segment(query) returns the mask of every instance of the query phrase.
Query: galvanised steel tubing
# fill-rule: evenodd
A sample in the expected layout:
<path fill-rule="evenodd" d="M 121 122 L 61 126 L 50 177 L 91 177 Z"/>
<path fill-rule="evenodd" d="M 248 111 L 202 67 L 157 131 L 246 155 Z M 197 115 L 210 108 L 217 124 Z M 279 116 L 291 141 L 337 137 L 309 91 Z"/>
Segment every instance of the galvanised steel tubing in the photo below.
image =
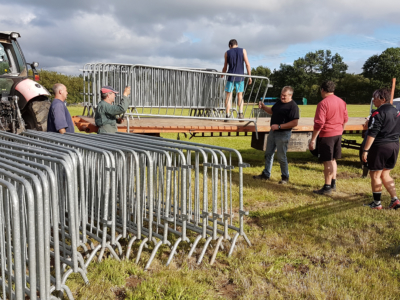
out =
<path fill-rule="evenodd" d="M 48 149 L 68 154 L 69 155 L 74 166 L 75 177 L 75 186 L 78 186 L 78 177 L 80 186 L 79 191 L 79 198 L 78 195 L 78 189 L 75 189 L 76 197 L 79 201 L 81 206 L 82 206 L 81 210 L 84 210 L 85 201 L 84 200 L 85 190 L 84 185 L 83 164 L 82 157 L 76 149 L 64 147 L 47 142 L 34 140 L 34 139 L 11 133 L 0 131 L 0 137 L 4 137 L 2 139 L 15 141 L 29 145 L 33 145 L 40 148 Z M 84 248 L 85 252 L 88 250 L 85 244 L 87 243 L 86 234 L 86 228 L 87 227 L 83 226 L 82 235 L 81 234 L 82 240 L 77 243 Z M 79 212 L 77 220 L 77 224 L 79 224 L 81 217 L 81 212 Z M 86 220 L 82 220 L 83 224 L 86 224 Z M 79 171 L 76 169 L 79 168 Z"/>
<path fill-rule="evenodd" d="M 46 151 L 41 150 L 37 148 L 34 149 L 34 153 L 29 153 L 29 151 L 32 151 L 32 148 L 25 147 L 22 145 L 15 145 L 15 143 L 9 142 L 6 145 L 13 148 L 8 148 L 0 147 L 1 151 L 10 153 L 13 155 L 18 155 L 27 158 L 27 157 L 36 159 L 40 161 L 46 161 L 60 164 L 63 168 L 65 172 L 67 179 L 67 192 L 70 198 L 73 198 L 73 178 L 71 168 L 69 164 L 65 162 L 64 157 L 60 155 Z M 85 267 L 83 260 L 78 251 L 77 253 L 76 235 L 75 218 L 69 218 L 69 223 L 71 223 L 70 230 L 69 232 L 71 236 L 71 248 L 72 254 L 71 263 L 67 263 L 73 268 L 65 274 L 63 276 L 62 284 L 65 284 L 66 278 L 73 272 L 79 272 L 83 278 L 85 282 L 88 282 L 87 278 L 84 271 Z M 73 199 L 69 199 L 67 204 L 69 213 L 73 215 L 77 213 L 74 211 L 75 204 Z M 25 150 L 23 151 L 15 150 L 15 148 Z M 40 155 L 35 153 L 43 153 L 46 155 Z M 82 266 L 82 268 L 79 268 L 78 263 Z M 54 158 L 50 156 L 58 157 L 59 158 Z M 4 143 L 0 141 L 0 144 L 4 144 Z M 66 261 L 70 259 L 68 258 Z"/>
<path fill-rule="evenodd" d="M 112 245 L 116 245 L 119 249 L 122 255 L 122 250 L 121 246 L 118 241 L 121 236 L 116 237 L 116 204 L 116 192 L 118 188 L 118 183 L 120 186 L 120 199 L 123 212 L 126 204 L 126 176 L 122 175 L 122 185 L 116 180 L 112 178 L 112 183 L 115 187 L 112 195 L 111 202 L 111 214 L 112 218 L 111 231 L 113 233 L 111 236 L 111 241 Z M 126 163 L 125 153 L 118 149 L 110 147 L 103 146 L 102 149 L 108 151 L 109 153 L 113 153 L 112 159 L 116 167 L 117 167 L 116 163 L 121 161 L 123 162 L 118 164 L 123 168 L 122 172 L 126 172 Z M 85 145 L 93 147 L 94 146 L 100 146 L 88 143 L 87 139 L 83 139 L 79 138 L 80 134 L 66 134 L 62 136 L 63 141 L 78 142 L 80 146 Z M 126 226 L 124 229 L 125 235 L 126 237 Z"/>
<path fill-rule="evenodd" d="M 136 151 L 142 155 L 146 155 L 149 163 L 149 169 L 148 173 L 149 179 L 148 178 L 149 186 L 149 198 L 152 199 L 154 198 L 153 193 L 153 163 L 152 159 L 148 151 L 136 148 L 128 147 L 124 144 L 120 144 L 120 146 L 116 147 L 117 144 L 104 139 L 104 137 L 96 135 L 73 134 L 69 134 L 75 138 L 78 136 L 79 141 L 83 143 L 89 143 L 93 145 L 93 143 L 101 147 L 104 147 L 108 149 L 112 149 L 114 151 L 118 150 L 119 151 L 125 151 L 129 152 Z M 148 229 L 150 240 L 152 237 L 152 230 L 151 228 Z M 142 190 L 140 193 L 140 188 L 138 186 L 139 194 L 139 200 L 143 192 Z M 138 235 L 141 240 L 140 233 L 141 229 L 140 226 L 138 228 L 139 230 Z M 140 166 L 138 159 L 136 162 L 138 167 Z M 137 178 L 141 179 L 137 172 Z M 140 181 L 137 183 L 144 182 L 144 179 Z M 169 156 L 168 158 L 169 162 L 170 160 Z"/>
<path fill-rule="evenodd" d="M 136 151 L 142 151 L 153 152 L 158 153 L 165 156 L 166 158 L 167 177 L 166 180 L 167 186 L 166 190 L 167 192 L 167 196 L 166 200 L 169 204 L 170 184 L 170 173 L 172 166 L 172 162 L 170 157 L 168 153 L 161 149 L 153 148 L 146 147 L 135 144 L 130 145 L 126 143 L 121 142 L 118 138 L 117 140 L 115 135 L 109 135 L 107 141 L 114 145 L 118 145 L 118 149 L 123 149 L 124 147 L 128 147 L 128 149 L 133 149 Z M 96 135 L 89 135 L 88 138 L 93 139 L 104 141 L 104 137 Z M 168 231 L 165 229 L 163 243 L 170 243 L 166 240 Z M 163 216 L 164 220 L 165 218 L 169 219 L 168 212 Z M 148 160 L 153 163 L 153 159 L 149 155 Z M 153 212 L 154 208 L 150 207 L 149 206 L 149 211 Z M 149 174 L 153 175 L 153 171 L 149 170 Z M 149 196 L 150 199 L 154 199 L 154 196 L 150 195 Z M 152 185 L 153 179 L 150 179 L 150 184 Z M 153 170 L 154 170 L 155 166 L 151 165 Z M 151 192 L 153 189 L 151 186 L 150 190 Z M 152 238 L 150 235 L 149 237 L 150 241 Z"/>
<path fill-rule="evenodd" d="M 218 167 L 221 167 L 221 181 L 224 174 L 224 180 L 221 185 L 221 215 L 217 212 L 218 207 L 215 196 L 213 203 L 213 213 L 212 217 L 213 223 L 213 228 L 212 226 L 213 233 L 212 235 L 214 240 L 218 239 L 217 247 L 214 252 L 213 258 L 215 258 L 210 261 L 214 262 L 217 253 L 219 248 L 221 239 L 218 238 L 217 231 L 223 234 L 224 239 L 231 239 L 228 234 L 228 220 L 226 217 L 227 210 L 226 208 L 227 204 L 225 204 L 227 201 L 227 175 L 226 171 L 227 167 L 227 163 L 226 159 L 224 155 L 221 151 L 217 150 L 219 152 L 221 159 L 221 163 L 222 164 L 218 165 L 218 158 L 213 158 L 216 160 L 217 164 L 214 164 Z M 219 218 L 223 218 L 225 226 L 224 227 L 224 231 L 217 230 L 218 220 Z M 213 191 L 214 191 L 213 195 L 217 195 L 217 190 L 218 170 L 216 170 L 216 174 L 212 177 L 215 178 L 216 182 L 214 185 Z M 163 139 L 162 144 L 164 146 L 170 146 L 172 145 L 167 143 L 168 139 Z M 130 137 L 134 136 L 140 139 L 142 135 L 129 135 Z M 145 142 L 149 144 L 149 140 L 144 138 L 143 141 L 147 141 Z M 202 229 L 206 230 L 207 226 L 205 224 Z M 197 243 L 193 243 L 193 247 L 196 247 Z M 172 147 L 176 147 L 177 144 L 173 144 Z M 199 264 L 202 259 L 202 255 L 199 260 Z M 205 248 L 202 253 L 205 254 Z M 190 256 L 193 252 L 191 249 Z M 188 225 L 188 229 L 190 229 L 189 224 Z M 129 136 L 126 133 L 125 136 Z M 187 146 L 182 148 L 188 148 Z M 206 242 L 206 247 L 208 244 Z M 195 240 L 198 242 L 198 239 Z M 190 197 L 189 202 L 190 204 Z"/>
<path fill-rule="evenodd" d="M 66 134 L 64 137 L 77 142 L 78 141 L 82 144 L 87 144 L 92 146 L 96 146 L 116 154 L 117 155 L 121 155 L 122 159 L 118 164 L 122 167 L 117 167 L 117 171 L 120 172 L 121 169 L 123 174 L 119 173 L 123 182 L 122 187 L 120 190 L 120 196 L 122 193 L 122 202 L 120 202 L 120 209 L 122 212 L 122 222 L 121 226 L 123 231 L 122 237 L 126 238 L 127 224 L 127 217 L 126 208 L 127 202 L 126 198 L 127 182 L 127 175 L 128 171 L 126 168 L 126 161 L 125 154 L 133 156 L 136 166 L 137 191 L 139 198 L 141 194 L 140 189 L 139 159 L 138 155 L 131 149 L 123 148 L 125 149 L 115 147 L 113 144 L 108 143 L 103 140 L 97 141 L 94 142 L 88 139 L 86 135 L 80 134 Z M 116 214 L 116 210 L 114 210 L 114 214 Z M 140 234 L 140 227 L 139 232 Z"/>
<path fill-rule="evenodd" d="M 268 77 L 256 76 L 252 76 L 235 74 L 231 74 L 212 71 L 195 70 L 191 69 L 183 68 L 174 68 L 162 67 L 143 65 L 115 64 L 109 64 L 111 63 L 103 64 L 100 63 L 95 65 L 98 66 L 105 65 L 109 68 L 114 67 L 114 69 L 119 69 L 123 67 L 129 70 L 129 73 L 136 75 L 135 68 L 137 69 L 140 68 L 151 69 L 154 75 L 154 70 L 158 70 L 158 78 L 163 78 L 160 75 L 160 70 L 167 72 L 167 77 L 168 85 L 165 85 L 165 78 L 161 79 L 163 83 L 163 87 L 171 91 L 168 95 L 167 99 L 170 99 L 172 90 L 174 90 L 175 86 L 179 84 L 177 81 L 174 81 L 175 85 L 169 82 L 170 74 L 171 72 L 178 73 L 197 74 L 198 77 L 200 73 L 201 74 L 212 75 L 217 80 L 219 76 L 224 77 L 229 76 L 233 77 L 248 78 L 253 78 L 255 81 L 252 87 L 251 95 L 255 85 L 257 79 L 260 79 L 259 87 L 253 106 L 257 104 L 258 96 L 263 80 L 267 81 L 266 82 L 266 88 L 263 96 L 264 98 L 270 85 Z M 148 99 L 149 93 L 143 94 L 143 89 L 147 87 L 148 88 L 147 73 L 145 73 L 143 81 L 143 76 L 137 80 L 133 80 L 134 75 L 131 80 L 135 82 L 135 85 L 131 84 L 136 88 L 132 89 L 131 100 L 135 96 L 135 101 L 137 101 L 137 93 L 138 91 L 140 96 L 139 99 Z M 151 105 L 133 105 L 134 108 L 139 107 L 148 107 L 153 108 L 153 102 L 151 102 Z M 137 81 L 139 83 L 144 82 L 144 88 L 138 90 L 136 83 Z M 125 76 L 128 71 L 124 71 L 120 74 Z M 96 75 L 96 67 L 91 71 Z M 177 106 L 177 102 L 175 102 L 174 114 Z M 197 108 L 199 108 L 199 101 L 197 101 Z M 157 86 L 157 92 L 160 85 L 159 83 Z M 225 95 L 220 93 L 220 98 Z M 139 75 L 143 73 L 139 69 Z M 202 92 L 198 92 L 202 95 L 205 94 Z M 258 114 L 255 122 L 256 123 L 258 119 Z M 251 103 L 250 102 L 250 97 L 247 102 Z M 93 87 L 94 91 L 97 87 Z M 171 105 L 167 105 L 167 107 L 171 107 Z M 135 115 L 139 116 L 142 114 L 137 114 Z M 188 108 L 192 107 L 190 104 Z M 168 88 L 172 86 L 172 89 Z M 222 105 L 220 109 L 223 109 Z M 235 118 L 230 120 L 236 120 Z M 155 94 L 159 94 L 158 92 Z M 247 90 L 247 83 L 246 88 Z M 204 98 L 208 99 L 207 97 Z M 247 112 L 247 105 L 246 110 Z M 151 77 L 154 78 L 154 76 Z M 221 89 L 218 90 L 221 91 Z M 242 100 L 245 101 L 245 99 Z M 142 112 L 143 115 L 143 109 Z"/>
<path fill-rule="evenodd" d="M 164 229 L 164 237 L 154 233 L 152 235 L 156 236 L 162 240 L 162 242 L 156 243 L 152 253 L 148 262 L 146 265 L 145 269 L 149 268 L 150 265 L 155 256 L 157 250 L 163 243 L 171 245 L 169 244 L 171 243 L 167 240 L 168 228 L 167 226 L 168 224 L 164 217 L 165 222 Z M 153 201 L 153 197 L 150 193 L 150 198 L 149 206 L 150 204 L 149 213 L 149 224 L 154 224 L 151 217 L 153 213 L 152 203 Z M 105 144 L 103 137 L 95 135 L 91 135 L 88 137 L 95 140 L 99 140 L 96 145 L 100 145 Z M 167 193 L 167 197 L 169 197 L 170 190 L 169 185 L 170 179 L 170 175 L 167 174 L 167 183 L 168 185 L 166 189 Z M 160 227 L 160 215 L 161 214 L 157 213 L 157 220 L 156 225 Z M 82 142 L 87 142 L 87 135 L 82 135 Z M 160 196 L 156 207 L 161 208 Z M 127 256 L 129 258 L 129 252 L 130 248 L 128 245 Z M 117 148 L 121 150 L 125 148 L 123 145 Z M 108 140 L 106 141 L 115 146 L 115 143 L 110 143 L 111 141 Z M 141 251 L 139 249 L 138 257 L 139 259 Z M 75 137 L 78 135 L 74 134 L 70 135 Z M 167 208 L 169 203 L 169 201 L 167 198 Z M 149 239 L 152 240 L 152 238 L 149 234 Z M 152 170 L 148 172 L 152 175 Z M 90 141 L 91 145 L 94 141 Z M 153 182 L 151 178 L 150 183 Z M 170 161 L 169 157 L 166 158 Z M 166 215 L 168 216 L 168 210 Z M 171 218 L 169 221 L 173 221 Z M 169 161 L 169 165 L 171 164 Z M 166 172 L 170 173 L 169 171 Z M 168 163 L 167 166 L 168 169 Z M 151 157 L 150 160 L 151 162 Z M 151 227 L 150 228 L 151 231 Z"/>
<path fill-rule="evenodd" d="M 35 196 L 35 208 L 37 220 L 36 225 L 36 235 L 38 239 L 36 244 L 38 257 L 37 261 L 39 265 L 38 271 L 40 280 L 40 291 L 46 295 L 50 295 L 49 291 L 50 289 L 50 256 L 44 254 L 50 254 L 50 228 L 49 189 L 49 185 L 47 179 L 42 171 L 33 169 L 33 168 L 13 162 L 3 158 L 0 158 L 0 168 L 14 173 L 21 177 L 25 177 L 31 181 L 34 188 Z"/>
<path fill-rule="evenodd" d="M 31 288 L 28 292 L 32 300 L 36 297 L 37 277 L 36 270 L 36 251 L 34 246 L 36 242 L 35 227 L 35 213 L 34 194 L 30 183 L 25 179 L 13 173 L 0 168 L 0 174 L 4 177 L 0 179 L 15 182 L 21 188 L 20 193 L 24 195 L 25 203 L 16 199 L 14 194 L 12 197 L 13 204 L 12 202 L 11 208 L 13 215 L 14 223 L 10 216 L 8 225 L 13 227 L 13 238 L 11 238 L 11 234 L 9 228 L 7 231 L 9 245 L 7 247 L 7 265 L 9 266 L 8 275 L 9 293 L 10 299 L 12 296 L 12 279 L 20 284 L 20 280 L 22 281 L 21 287 L 23 287 L 15 292 L 22 296 L 15 298 L 17 299 L 23 299 L 24 291 L 26 288 L 27 277 L 26 270 L 26 255 L 29 263 L 29 281 Z M 20 274 L 20 279 L 18 279 L 13 276 L 11 271 L 14 258 L 14 263 L 17 263 L 19 257 L 21 257 L 18 263 L 20 267 L 15 266 L 15 272 L 22 271 Z M 16 238 L 20 238 L 21 242 L 20 246 L 14 244 Z M 14 252 L 14 256 L 12 258 L 11 240 L 13 240 Z M 3 208 L 8 212 L 8 200 L 2 203 L 7 207 Z M 27 241 L 24 233 L 26 234 L 25 227 L 28 232 Z M 27 256 L 25 253 L 26 246 L 28 246 L 28 251 Z M 23 204 L 16 206 L 15 201 Z M 23 215 L 19 216 L 20 213 L 24 213 L 28 216 Z M 20 209 L 25 206 L 24 210 Z M 24 264 L 21 263 L 23 258 Z M 14 231 L 18 228 L 18 232 Z M 1 281 L 5 281 L 4 277 Z"/>
<path fill-rule="evenodd" d="M 237 233 L 233 239 L 231 249 L 229 253 L 229 257 L 232 254 L 236 241 L 239 235 L 244 237 L 247 243 L 251 246 L 250 241 L 247 236 L 244 232 L 244 223 L 243 219 L 244 215 L 248 215 L 248 212 L 243 210 L 243 168 L 250 166 L 244 163 L 243 162 L 240 152 L 235 149 L 211 145 L 196 143 L 192 142 L 182 141 L 170 140 L 171 142 L 176 143 L 189 145 L 203 147 L 203 148 L 218 149 L 222 151 L 226 151 L 234 154 L 238 157 L 239 179 L 239 228 L 232 226 L 232 221 L 228 228 L 237 231 Z M 166 139 L 158 137 L 148 136 L 141 135 L 142 137 L 150 140 L 157 140 L 162 143 Z M 233 215 L 231 209 L 231 217 L 231 221 Z M 121 135 L 127 133 L 117 133 Z"/>
<path fill-rule="evenodd" d="M 113 140 L 114 143 L 118 143 L 126 144 L 127 142 L 131 142 L 133 146 L 139 144 L 133 142 L 136 140 L 140 140 L 140 135 L 136 135 L 126 134 L 122 133 L 117 135 L 113 134 L 107 134 L 108 138 Z M 188 164 L 184 154 L 180 152 L 176 152 L 176 149 L 167 147 L 169 146 L 164 139 L 164 143 L 150 142 L 148 144 L 146 139 L 146 144 L 151 145 L 151 149 L 160 149 L 168 151 L 172 151 L 179 154 L 182 159 L 182 162 L 187 162 L 183 164 L 183 170 L 191 168 L 189 164 Z M 182 210 L 183 219 L 182 226 L 188 221 L 187 211 L 186 213 L 187 204 L 187 200 L 183 202 L 185 204 L 178 210 Z M 200 149 L 193 147 L 181 147 L 190 150 L 196 151 L 202 154 L 206 165 L 207 165 L 207 156 L 203 150 L 204 149 Z M 206 176 L 204 176 L 204 183 L 205 191 L 207 191 L 206 184 Z M 186 190 L 185 185 L 187 183 L 182 183 L 183 190 Z M 186 175 L 183 173 L 181 178 L 185 179 Z M 183 240 L 187 241 L 186 240 L 186 235 L 183 235 Z M 208 150 L 213 156 L 215 154 Z M 207 199 L 205 192 L 205 199 Z M 215 159 L 218 160 L 216 156 Z M 207 214 L 208 217 L 208 211 Z M 183 227 L 186 228 L 186 226 Z"/>
<path fill-rule="evenodd" d="M 201 153 L 203 156 L 204 164 L 208 165 L 207 160 L 206 152 L 211 154 L 212 158 L 215 163 L 211 165 L 217 169 L 222 168 L 220 167 L 226 168 L 227 164 L 226 158 L 222 151 L 218 150 L 212 150 L 208 148 L 204 148 L 189 146 L 184 146 L 183 144 L 175 143 L 175 140 L 165 139 L 163 138 L 158 141 L 158 140 L 149 139 L 145 136 L 137 134 L 118 133 L 118 135 L 123 136 L 127 139 L 131 139 L 140 140 L 144 143 L 151 145 L 165 147 L 184 149 L 190 151 L 195 151 Z M 203 197 L 207 197 L 207 192 L 206 175 L 203 180 L 203 187 L 205 191 Z M 219 153 L 221 160 L 221 164 L 219 164 L 219 160 L 216 154 Z M 224 194 L 226 199 L 227 195 L 227 191 L 225 190 Z M 214 201 L 214 206 L 216 203 L 216 195 Z M 218 173 L 216 173 L 215 177 L 217 180 Z M 198 170 L 198 163 L 195 168 Z M 215 182 L 214 186 L 217 185 L 217 182 Z M 188 165 L 189 163 L 189 155 L 188 157 Z M 216 192 L 215 187 L 214 188 L 214 193 Z M 216 235 L 214 235 L 214 239 L 216 239 Z M 226 173 L 224 178 L 226 179 Z M 109 136 L 112 137 L 111 133 Z M 219 216 L 220 218 L 223 216 Z M 225 184 L 226 187 L 226 180 Z"/>
<path fill-rule="evenodd" d="M 3 145 L 5 147 L 11 147 L 19 149 L 30 152 L 39 153 L 45 155 L 49 155 L 63 160 L 69 166 L 69 170 L 70 170 L 75 173 L 74 171 L 74 167 L 73 162 L 70 157 L 71 156 L 63 154 L 58 151 L 50 150 L 50 151 L 46 148 L 42 148 L 30 147 L 26 145 L 26 143 L 20 144 L 22 143 L 9 142 L 3 141 L 3 143 L 0 139 L 0 145 Z M 78 203 L 77 194 L 75 193 L 76 189 L 74 188 L 74 184 L 72 185 L 74 193 L 70 195 L 71 199 L 75 199 L 75 203 L 74 207 L 78 207 Z M 75 237 L 75 242 L 78 246 L 79 243 L 79 235 Z M 71 177 L 75 184 L 76 183 L 74 174 L 75 175 L 74 173 Z M 72 214 L 71 218 L 76 218 L 77 214 Z M 74 231 L 75 232 L 79 232 L 77 225 Z M 76 198 L 74 196 L 75 194 Z"/>
<path fill-rule="evenodd" d="M 213 234 L 212 232 L 213 239 L 218 239 L 217 232 L 217 217 L 222 218 L 222 215 L 217 214 L 217 205 L 216 200 L 217 192 L 218 168 L 221 166 L 218 163 L 218 158 L 215 156 L 213 159 L 217 164 L 214 165 L 216 171 L 214 175 L 213 174 L 213 179 L 215 179 L 215 183 L 213 185 L 213 216 L 212 214 L 213 220 L 213 224 L 214 226 L 210 229 L 213 229 Z M 199 151 L 199 148 L 192 147 L 188 146 L 185 146 L 174 144 L 171 143 L 169 144 L 167 139 L 163 139 L 161 144 L 165 147 L 176 147 L 184 149 Z M 128 139 L 136 138 L 138 140 L 144 141 L 148 144 L 153 144 L 153 147 L 159 145 L 158 143 L 152 143 L 149 139 L 145 139 L 141 140 L 141 135 L 131 135 L 120 133 L 119 135 L 126 137 Z M 204 238 L 206 238 L 205 233 L 207 226 L 207 221 L 203 220 L 204 223 L 203 228 L 203 232 Z M 191 223 L 187 224 L 187 228 L 199 232 L 194 228 L 190 228 L 190 224 L 195 227 L 197 226 Z M 223 153 L 219 153 L 222 155 L 221 160 L 223 157 L 226 165 L 226 160 Z M 223 235 L 226 239 L 227 232 Z M 208 208 L 208 204 L 203 207 Z M 208 212 L 206 212 L 206 216 L 208 217 Z M 196 242 L 193 246 L 195 247 L 197 244 Z M 204 196 L 206 197 L 207 195 L 205 192 Z M 112 138 L 113 135 L 108 135 Z M 207 149 L 204 151 L 211 151 Z M 227 193 L 225 191 L 225 198 Z M 121 140 L 119 137 L 116 139 Z M 200 150 L 204 153 L 203 149 Z M 188 219 L 190 222 L 190 218 L 185 218 Z M 207 162 L 204 163 L 207 165 Z"/>
<path fill-rule="evenodd" d="M 61 160 L 51 158 L 50 159 L 48 155 L 44 156 L 30 153 L 26 151 L 19 151 L 14 149 L 6 148 L 0 148 L 2 151 L 3 152 L 7 152 L 11 154 L 12 155 L 18 155 L 25 158 L 31 158 L 36 159 L 43 162 L 43 161 L 47 161 L 55 163 L 59 163 L 60 161 Z M 63 244 L 64 252 L 66 247 L 65 242 L 65 234 L 63 234 Z M 81 263 L 83 266 L 83 259 Z M 68 200 L 71 202 L 72 202 L 72 200 Z M 60 163 L 61 165 L 62 163 L 62 162 Z M 73 195 L 69 196 L 72 197 L 72 196 Z"/>
<path fill-rule="evenodd" d="M 108 217 L 109 213 L 108 209 L 109 201 L 111 201 L 115 195 L 115 163 L 112 154 L 107 151 L 79 144 L 79 143 L 69 141 L 63 138 L 60 134 L 54 133 L 48 133 L 32 131 L 28 131 L 26 135 L 56 143 L 61 143 L 79 149 L 98 154 L 103 158 L 104 166 L 104 197 L 101 197 L 104 199 L 103 216 L 100 224 L 103 225 L 102 238 L 100 238 L 101 248 L 98 261 L 101 261 L 105 248 L 109 249 L 112 255 L 119 261 L 119 257 L 109 243 L 107 243 L 107 226 L 112 225 L 112 221 L 109 222 Z M 86 233 L 93 238 L 97 239 L 98 237 L 90 232 Z M 100 233 L 100 228 L 96 228 L 97 233 Z M 110 203 L 115 205 L 115 197 L 114 199 L 114 203 Z M 113 233 L 115 239 L 115 232 L 111 232 Z M 88 225 L 92 226 L 93 224 Z"/>
<path fill-rule="evenodd" d="M 58 209 L 59 202 L 58 197 L 57 181 L 53 171 L 50 167 L 43 164 L 38 163 L 25 159 L 14 156 L 0 152 L 0 157 L 7 158 L 9 164 L 11 161 L 19 163 L 19 167 L 22 164 L 31 166 L 41 170 L 47 174 L 46 178 L 50 179 L 49 180 L 49 187 L 48 189 L 51 196 L 52 211 L 51 213 L 54 233 L 58 231 L 59 216 Z M 50 295 L 54 290 L 59 291 L 66 290 L 68 294 L 72 294 L 67 286 L 61 284 L 62 276 L 61 278 L 60 262 L 60 258 L 59 235 L 55 233 L 52 237 L 54 241 L 52 244 L 54 251 L 54 264 L 55 280 L 54 278 L 55 286 L 49 290 Z M 46 191 L 46 186 L 43 190 Z M 42 179 L 43 183 L 45 181 Z M 46 258 L 50 256 L 46 256 Z"/>
<path fill-rule="evenodd" d="M 21 241 L 22 229 L 20 225 L 24 217 L 20 215 L 20 203 L 16 188 L 13 184 L 6 180 L 0 179 L 0 185 L 2 188 L 2 205 L 0 209 L 0 236 L 1 268 L 1 279 L 3 298 L 6 299 L 7 290 L 6 277 L 6 272 L 8 273 L 8 295 L 9 299 L 15 298 L 16 300 L 24 299 L 24 290 L 25 274 L 22 265 L 25 260 L 22 249 Z M 36 293 L 34 289 L 30 295 L 32 300 Z M 32 259 L 35 257 L 35 253 L 30 253 L 29 257 Z M 14 273 L 13 275 L 14 281 L 11 280 L 12 276 L 11 275 L 13 269 Z M 35 274 L 32 274 L 32 280 L 35 281 Z M 13 257 L 11 257 L 11 242 L 12 246 Z M 13 231 L 7 226 L 12 224 L 12 230 Z M 6 212 L 2 211 L 5 205 Z M 8 272 L 6 269 L 6 263 L 8 267 Z M 14 288 L 15 292 L 12 290 L 14 282 Z M 29 214 L 30 220 L 33 217 Z M 6 260 L 6 251 L 8 254 Z"/>

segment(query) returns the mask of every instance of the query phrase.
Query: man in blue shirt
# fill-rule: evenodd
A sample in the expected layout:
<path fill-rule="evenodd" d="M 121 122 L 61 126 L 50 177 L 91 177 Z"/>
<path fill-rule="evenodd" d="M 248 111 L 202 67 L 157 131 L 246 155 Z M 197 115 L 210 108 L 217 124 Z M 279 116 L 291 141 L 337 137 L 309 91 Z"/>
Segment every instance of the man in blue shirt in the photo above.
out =
<path fill-rule="evenodd" d="M 244 65 L 245 63 L 248 75 L 251 75 L 251 68 L 248 59 L 246 50 L 238 47 L 238 43 L 235 39 L 229 40 L 229 50 L 225 53 L 224 58 L 224 66 L 222 71 L 223 73 L 228 72 L 226 73 L 244 75 Z M 235 87 L 238 97 L 239 112 L 238 116 L 239 120 L 244 118 L 243 111 L 243 103 L 244 81 L 244 77 L 228 76 L 227 84 L 225 88 L 226 96 L 225 102 L 226 110 L 226 118 L 230 117 L 231 100 L 233 90 Z M 252 82 L 252 79 L 250 77 L 248 82 L 249 86 Z M 225 120 L 226 123 L 229 120 Z"/>
<path fill-rule="evenodd" d="M 55 97 L 50 107 L 48 116 L 47 125 L 47 132 L 57 132 L 63 134 L 66 132 L 74 133 L 74 124 L 65 103 L 68 94 L 67 89 L 64 84 L 59 83 L 53 84 L 53 90 Z"/>

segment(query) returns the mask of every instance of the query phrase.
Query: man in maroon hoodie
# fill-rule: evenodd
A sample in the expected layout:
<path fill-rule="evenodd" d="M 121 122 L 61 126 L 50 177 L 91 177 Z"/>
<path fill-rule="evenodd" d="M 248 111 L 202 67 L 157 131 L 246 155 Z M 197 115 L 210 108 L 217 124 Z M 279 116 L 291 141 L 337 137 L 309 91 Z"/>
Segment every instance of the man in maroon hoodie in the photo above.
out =
<path fill-rule="evenodd" d="M 332 191 L 336 191 L 336 180 L 337 166 L 336 159 L 341 158 L 341 140 L 344 127 L 348 120 L 348 116 L 346 104 L 342 99 L 334 95 L 335 83 L 331 81 L 326 81 L 321 84 L 320 92 L 323 100 L 318 104 L 314 120 L 314 129 L 312 138 L 309 144 L 309 149 L 314 150 L 316 146 L 316 141 L 318 137 L 318 154 L 319 160 L 323 162 L 324 166 L 325 185 L 321 188 L 323 189 L 312 191 L 317 194 L 328 195 L 332 193 Z"/>

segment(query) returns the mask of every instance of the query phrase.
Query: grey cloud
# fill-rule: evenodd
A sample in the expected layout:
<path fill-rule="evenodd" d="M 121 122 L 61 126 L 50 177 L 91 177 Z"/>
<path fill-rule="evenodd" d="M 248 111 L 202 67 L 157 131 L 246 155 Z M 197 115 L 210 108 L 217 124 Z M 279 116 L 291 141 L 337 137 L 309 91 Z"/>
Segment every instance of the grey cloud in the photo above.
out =
<path fill-rule="evenodd" d="M 400 12 L 400 8 L 395 8 L 389 13 L 375 5 L 361 1 L 352 1 L 353 5 L 341 0 L 324 1 L 323 5 L 318 1 L 271 0 L 267 2 L 255 0 L 251 2 L 239 1 L 187 1 L 181 0 L 159 1 L 114 1 L 96 0 L 76 1 L 14 0 L 12 4 L 0 5 L 1 10 L 10 12 L 0 17 L 0 27 L 19 31 L 22 35 L 21 43 L 28 61 L 40 59 L 42 67 L 54 69 L 58 66 L 64 71 L 91 61 L 107 61 L 133 63 L 146 63 L 183 65 L 196 63 L 200 66 L 207 64 L 221 68 L 223 55 L 226 50 L 229 39 L 236 38 L 240 46 L 246 48 L 250 57 L 260 57 L 282 53 L 291 44 L 311 42 L 335 34 L 371 34 L 381 23 L 380 16 L 385 16 L 385 20 L 394 24 L 399 22 L 397 17 Z M 184 34 L 200 39 L 200 43 L 192 43 Z M 373 18 L 370 10 L 376 10 Z M 381 5 L 387 1 L 382 0 Z"/>

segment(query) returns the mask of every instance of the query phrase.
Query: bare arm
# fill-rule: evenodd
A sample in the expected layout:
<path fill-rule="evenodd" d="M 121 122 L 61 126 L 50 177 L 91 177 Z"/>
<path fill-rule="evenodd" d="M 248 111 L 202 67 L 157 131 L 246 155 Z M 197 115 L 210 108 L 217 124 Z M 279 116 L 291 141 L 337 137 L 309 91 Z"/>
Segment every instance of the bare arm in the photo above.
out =
<path fill-rule="evenodd" d="M 269 107 L 265 105 L 264 104 L 261 100 L 259 103 L 259 108 L 262 109 L 267 112 L 267 113 L 272 115 L 273 111 L 272 113 L 272 107 Z"/>
<path fill-rule="evenodd" d="M 371 147 L 375 139 L 375 137 L 368 136 L 363 150 L 367 150 L 368 151 Z M 362 161 L 367 162 L 367 160 L 368 152 L 363 151 L 362 156 Z"/>
<path fill-rule="evenodd" d="M 248 75 L 251 76 L 251 69 L 249 61 L 248 62 L 247 52 L 244 48 L 243 50 L 243 54 L 244 60 L 246 66 L 247 72 Z M 250 77 L 249 79 L 249 84 L 253 83 L 252 82 L 252 80 Z"/>
<path fill-rule="evenodd" d="M 315 149 L 316 141 L 317 138 L 320 132 L 320 130 L 314 130 L 312 136 L 312 137 L 309 144 L 309 150 L 311 151 Z"/>
<path fill-rule="evenodd" d="M 276 131 L 274 130 L 279 130 L 279 125 L 280 127 L 280 129 L 290 129 L 297 126 L 298 124 L 298 119 L 295 119 L 291 121 L 286 123 L 280 124 L 275 124 L 271 125 L 271 130 Z"/>
<path fill-rule="evenodd" d="M 59 133 L 63 134 L 66 133 L 66 129 L 65 128 L 61 128 L 59 131 Z"/>
<path fill-rule="evenodd" d="M 227 69 L 228 62 L 227 61 L 227 52 L 225 52 L 224 59 L 224 66 L 222 70 L 222 73 L 226 73 Z M 223 77 L 223 76 L 224 75 L 220 76 Z"/>

